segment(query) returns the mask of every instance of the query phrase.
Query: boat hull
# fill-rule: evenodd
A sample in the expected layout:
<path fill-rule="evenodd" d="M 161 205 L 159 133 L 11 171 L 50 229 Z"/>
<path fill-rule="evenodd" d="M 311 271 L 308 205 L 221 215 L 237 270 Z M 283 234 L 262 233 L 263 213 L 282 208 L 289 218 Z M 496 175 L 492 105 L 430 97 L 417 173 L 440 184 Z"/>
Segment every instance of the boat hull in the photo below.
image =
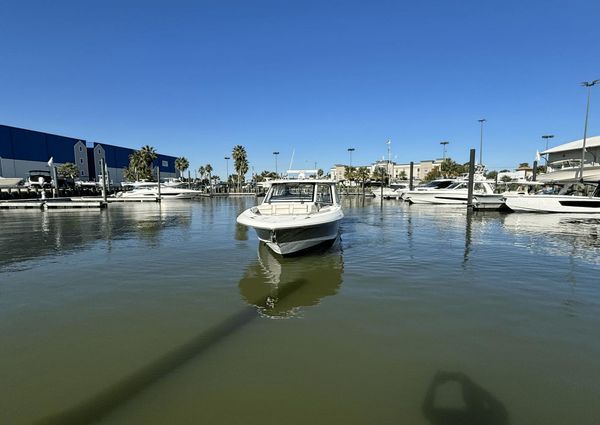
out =
<path fill-rule="evenodd" d="M 442 193 L 433 189 L 432 191 L 414 191 L 405 193 L 403 199 L 415 204 L 466 204 L 468 199 L 468 194 L 456 191 L 451 191 L 455 193 L 446 192 Z"/>
<path fill-rule="evenodd" d="M 600 214 L 600 198 L 594 197 L 566 196 L 558 195 L 535 195 L 529 196 L 506 197 L 506 206 L 516 212 L 566 213 L 596 213 Z"/>
<path fill-rule="evenodd" d="M 317 246 L 329 242 L 333 242 L 337 237 L 339 233 L 339 220 L 315 225 L 290 228 L 274 229 L 268 229 L 254 228 L 259 239 L 275 252 L 281 255 L 288 255 L 297 253 Z"/>

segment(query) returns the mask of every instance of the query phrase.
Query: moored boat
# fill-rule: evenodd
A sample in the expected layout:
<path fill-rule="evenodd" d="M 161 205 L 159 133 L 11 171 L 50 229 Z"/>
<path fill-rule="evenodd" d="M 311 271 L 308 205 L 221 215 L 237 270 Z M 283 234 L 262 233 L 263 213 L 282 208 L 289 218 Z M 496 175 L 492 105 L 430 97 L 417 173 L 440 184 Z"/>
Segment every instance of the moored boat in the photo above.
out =
<path fill-rule="evenodd" d="M 558 194 L 543 194 L 528 196 L 515 196 L 507 197 L 505 202 L 507 207 L 516 212 L 558 213 L 600 213 L 600 184 L 578 183 L 566 185 Z"/>
<path fill-rule="evenodd" d="M 468 181 L 459 181 L 450 185 L 444 189 L 440 189 L 424 191 L 409 191 L 404 194 L 403 199 L 411 203 L 420 204 L 443 204 L 447 205 L 456 204 L 466 204 L 468 201 Z M 474 183 L 473 196 L 486 195 L 494 195 L 494 198 L 498 197 L 494 192 L 493 186 L 488 181 L 477 181 Z"/>
<path fill-rule="evenodd" d="M 339 232 L 339 224 L 343 216 L 334 181 L 324 180 L 300 179 L 302 180 L 273 180 L 269 190 L 261 204 L 246 210 L 237 217 L 237 223 L 254 228 L 259 239 L 275 252 L 282 255 L 286 255 L 296 253 L 318 245 L 335 241 Z"/>

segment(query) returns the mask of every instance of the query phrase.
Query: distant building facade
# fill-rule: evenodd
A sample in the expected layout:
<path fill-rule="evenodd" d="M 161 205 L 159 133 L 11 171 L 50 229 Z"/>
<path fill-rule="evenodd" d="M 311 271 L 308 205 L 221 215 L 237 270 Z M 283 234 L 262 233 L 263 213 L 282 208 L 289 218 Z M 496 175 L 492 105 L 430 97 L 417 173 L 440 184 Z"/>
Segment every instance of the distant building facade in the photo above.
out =
<path fill-rule="evenodd" d="M 410 175 L 410 164 L 399 164 L 392 161 L 384 160 L 379 160 L 367 166 L 370 174 L 372 175 L 375 170 L 380 168 L 384 168 L 387 174 L 391 175 L 392 181 L 408 180 Z M 442 161 L 442 159 L 436 159 L 434 160 L 423 160 L 413 164 L 413 176 L 415 180 L 423 180 L 425 177 L 432 169 L 439 168 Z M 337 164 L 330 171 L 330 175 L 331 179 L 339 182 L 345 180 L 345 174 L 347 165 Z M 354 167 L 358 168 L 359 166 Z"/>
<path fill-rule="evenodd" d="M 16 177 L 27 178 L 30 170 L 48 170 L 48 159 L 52 158 L 56 166 L 66 163 L 74 163 L 79 171 L 79 181 L 96 180 L 102 173 L 100 165 L 102 158 L 106 161 L 109 177 L 114 184 L 118 184 L 124 180 L 124 169 L 129 165 L 129 155 L 135 151 L 134 149 L 99 143 L 89 143 L 82 139 L 68 137 L 3 125 L 0 125 L 0 174 L 4 177 Z M 153 165 L 160 167 L 161 177 L 176 177 L 175 157 L 159 154 Z"/>
<path fill-rule="evenodd" d="M 569 160 L 581 160 L 582 156 L 583 139 L 573 141 L 559 145 L 541 152 L 541 155 L 547 155 L 548 167 L 548 172 L 554 171 L 552 165 L 553 162 Z M 585 163 L 600 163 L 600 136 L 594 136 L 586 139 L 586 144 Z"/>

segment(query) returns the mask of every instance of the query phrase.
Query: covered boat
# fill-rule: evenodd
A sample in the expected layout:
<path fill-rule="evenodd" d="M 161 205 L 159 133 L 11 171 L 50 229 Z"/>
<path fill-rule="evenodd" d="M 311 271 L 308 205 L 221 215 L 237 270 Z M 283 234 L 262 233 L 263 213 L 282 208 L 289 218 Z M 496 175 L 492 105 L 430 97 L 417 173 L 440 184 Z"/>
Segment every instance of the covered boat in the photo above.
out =
<path fill-rule="evenodd" d="M 248 209 L 238 216 L 237 220 L 239 224 L 254 228 L 259 239 L 275 252 L 282 255 L 293 254 L 321 244 L 334 242 L 339 232 L 339 224 L 343 215 L 334 181 L 324 180 L 300 179 L 302 180 L 275 180 L 271 182 L 271 186 L 263 201 L 260 205 Z"/>

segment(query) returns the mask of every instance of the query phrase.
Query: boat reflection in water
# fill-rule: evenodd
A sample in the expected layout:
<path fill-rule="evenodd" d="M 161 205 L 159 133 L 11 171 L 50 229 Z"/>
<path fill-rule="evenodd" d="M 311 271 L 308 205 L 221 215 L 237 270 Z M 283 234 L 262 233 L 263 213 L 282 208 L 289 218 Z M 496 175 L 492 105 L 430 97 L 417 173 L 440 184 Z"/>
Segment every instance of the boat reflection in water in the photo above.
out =
<path fill-rule="evenodd" d="M 314 255 L 288 258 L 274 255 L 263 242 L 259 244 L 257 260 L 249 266 L 239 284 L 240 292 L 243 298 L 251 305 L 255 305 L 262 316 L 273 318 L 285 318 L 297 316 L 302 308 L 317 305 L 322 298 L 336 294 L 342 282 L 343 264 L 342 250 L 337 240 L 332 247 L 313 252 Z"/>
<path fill-rule="evenodd" d="M 532 242 L 543 237 L 542 243 L 528 243 L 527 246 L 543 249 L 549 254 L 560 256 L 569 255 L 578 258 L 582 258 L 591 263 L 600 264 L 600 216 L 596 214 L 508 214 L 504 216 L 503 223 L 505 229 L 513 233 L 526 237 L 533 238 Z"/>

